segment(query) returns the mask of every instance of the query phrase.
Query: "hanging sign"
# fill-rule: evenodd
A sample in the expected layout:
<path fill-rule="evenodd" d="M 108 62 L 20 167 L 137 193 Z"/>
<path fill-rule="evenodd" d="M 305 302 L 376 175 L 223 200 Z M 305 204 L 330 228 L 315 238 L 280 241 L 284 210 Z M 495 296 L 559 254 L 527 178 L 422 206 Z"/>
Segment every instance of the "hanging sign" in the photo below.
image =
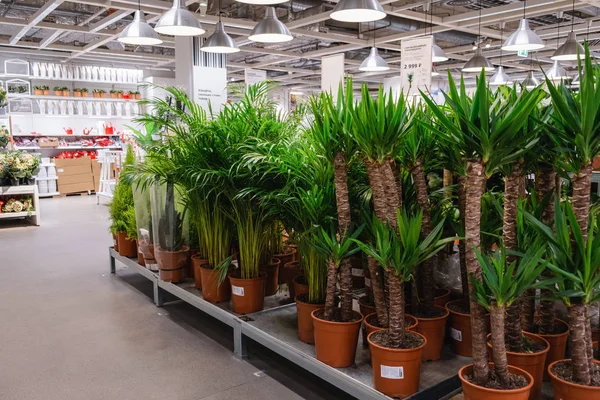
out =
<path fill-rule="evenodd" d="M 246 70 L 245 68 L 245 82 L 247 85 L 251 85 L 262 82 L 267 80 L 267 72 L 266 70 L 262 70 L 254 69 L 247 68 Z"/>
<path fill-rule="evenodd" d="M 324 92 L 330 92 L 335 100 L 341 83 L 343 84 L 344 76 L 344 67 L 345 57 L 343 53 L 321 57 L 321 90 Z"/>
<path fill-rule="evenodd" d="M 225 68 L 218 68 L 195 66 L 193 68 L 193 98 L 208 114 L 209 110 L 209 103 L 213 113 L 219 113 L 222 106 L 227 102 L 227 80 Z"/>
<path fill-rule="evenodd" d="M 402 40 L 401 45 L 401 79 L 403 92 L 411 95 L 415 95 L 419 94 L 419 90 L 426 90 L 431 84 L 432 60 L 432 36 L 413 39 Z"/>

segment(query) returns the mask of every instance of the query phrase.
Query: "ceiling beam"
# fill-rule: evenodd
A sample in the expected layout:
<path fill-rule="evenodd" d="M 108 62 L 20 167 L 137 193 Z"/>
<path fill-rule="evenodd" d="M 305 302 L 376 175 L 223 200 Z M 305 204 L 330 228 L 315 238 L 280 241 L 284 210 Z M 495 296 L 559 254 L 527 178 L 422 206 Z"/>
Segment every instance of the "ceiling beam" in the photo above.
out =
<path fill-rule="evenodd" d="M 101 30 L 118 21 L 131 14 L 133 12 L 129 10 L 119 10 L 110 14 L 104 18 L 90 26 L 90 32 L 96 32 Z"/>
<path fill-rule="evenodd" d="M 27 20 L 27 24 L 9 39 L 9 44 L 13 45 L 17 43 L 29 30 L 40 22 L 48 15 L 58 7 L 65 0 L 52 0 L 47 2 L 30 17 Z"/>

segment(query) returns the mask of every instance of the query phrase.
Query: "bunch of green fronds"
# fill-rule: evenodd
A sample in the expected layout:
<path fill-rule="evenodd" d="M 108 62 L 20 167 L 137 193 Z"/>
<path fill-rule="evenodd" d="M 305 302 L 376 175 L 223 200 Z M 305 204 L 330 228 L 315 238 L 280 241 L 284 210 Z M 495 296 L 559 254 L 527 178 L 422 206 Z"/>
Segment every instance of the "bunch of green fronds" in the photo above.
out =
<path fill-rule="evenodd" d="M 259 277 L 259 266 L 266 239 L 265 231 L 268 225 L 266 214 L 261 208 L 252 203 L 252 200 L 244 199 L 239 199 L 234 201 L 233 208 L 233 220 L 237 230 L 237 237 L 239 245 L 240 270 L 242 279 L 251 279 Z"/>
<path fill-rule="evenodd" d="M 308 302 L 312 304 L 323 304 L 325 300 L 327 282 L 327 264 L 325 258 L 320 255 L 311 244 L 312 237 L 316 233 L 313 231 L 306 233 L 300 237 L 298 244 L 298 250 L 300 257 L 300 265 L 304 272 L 306 280 L 308 284 Z"/>

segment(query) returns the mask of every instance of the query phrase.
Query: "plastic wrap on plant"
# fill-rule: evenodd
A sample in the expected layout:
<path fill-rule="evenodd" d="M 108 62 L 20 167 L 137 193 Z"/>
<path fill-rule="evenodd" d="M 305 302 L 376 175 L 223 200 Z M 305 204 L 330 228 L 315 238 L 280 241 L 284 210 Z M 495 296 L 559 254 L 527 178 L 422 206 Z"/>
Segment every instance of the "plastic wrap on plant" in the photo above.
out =
<path fill-rule="evenodd" d="M 454 294 L 460 295 L 462 293 L 462 289 L 460 263 L 458 245 L 454 244 L 452 252 L 449 252 L 445 249 L 438 253 L 437 261 L 437 266 L 434 271 L 434 279 L 436 283 L 436 287 L 449 290 Z"/>
<path fill-rule="evenodd" d="M 158 272 L 158 267 L 155 260 L 154 253 L 152 219 L 151 215 L 150 192 L 149 188 L 143 188 L 134 184 L 133 187 L 134 205 L 135 209 L 136 223 L 138 235 L 138 249 L 142 254 L 147 268 L 155 272 Z"/>

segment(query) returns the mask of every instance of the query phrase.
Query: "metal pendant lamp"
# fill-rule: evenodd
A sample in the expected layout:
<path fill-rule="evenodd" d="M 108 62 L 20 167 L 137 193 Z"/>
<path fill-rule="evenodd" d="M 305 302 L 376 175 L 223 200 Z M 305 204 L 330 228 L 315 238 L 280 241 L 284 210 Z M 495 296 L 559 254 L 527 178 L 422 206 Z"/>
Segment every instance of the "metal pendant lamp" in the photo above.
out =
<path fill-rule="evenodd" d="M 387 15 L 377 0 L 340 0 L 334 8 L 330 16 L 334 20 L 346 22 L 370 22 L 382 19 Z"/>
<path fill-rule="evenodd" d="M 285 42 L 293 40 L 293 36 L 287 27 L 282 22 L 278 20 L 274 7 L 267 7 L 265 13 L 264 19 L 255 26 L 248 38 L 252 41 L 266 43 L 276 43 Z"/>
<path fill-rule="evenodd" d="M 530 90 L 540 85 L 540 81 L 534 76 L 533 71 L 529 71 L 526 77 L 521 83 L 521 85 Z"/>
<path fill-rule="evenodd" d="M 237 2 L 246 4 L 261 5 L 273 5 L 283 3 L 288 1 L 290 0 L 236 0 Z"/>
<path fill-rule="evenodd" d="M 574 21 L 574 17 L 572 15 L 571 20 L 571 31 L 568 35 L 566 41 L 560 46 L 557 49 L 551 57 L 552 60 L 567 61 L 574 61 L 578 60 L 578 54 L 582 59 L 585 58 L 585 52 L 583 46 L 577 42 L 577 38 L 575 33 L 573 30 Z M 574 15 L 575 7 L 575 1 L 573 0 L 572 12 Z M 560 24 L 559 27 L 560 30 Z M 557 40 L 558 43 L 558 37 Z"/>
<path fill-rule="evenodd" d="M 462 69 L 462 72 L 475 72 L 479 73 L 482 70 L 489 72 L 494 71 L 495 69 L 494 65 L 484 56 L 482 52 L 481 47 L 478 46 L 476 51 L 473 57 L 469 59 Z"/>
<path fill-rule="evenodd" d="M 529 51 L 542 49 L 546 46 L 543 41 L 535 32 L 530 29 L 528 20 L 524 17 L 520 22 L 517 30 L 512 35 L 507 38 L 502 47 L 502 50 L 507 51 L 517 51 L 524 50 Z"/>
<path fill-rule="evenodd" d="M 134 45 L 157 45 L 163 42 L 159 37 L 155 30 L 147 23 L 142 11 L 138 9 L 135 11 L 133 21 L 122 30 L 117 40 L 122 43 Z"/>
<path fill-rule="evenodd" d="M 389 67 L 386 61 L 380 56 L 376 47 L 372 47 L 369 56 L 363 61 L 359 67 L 359 70 L 365 72 L 376 72 L 389 70 Z"/>
<path fill-rule="evenodd" d="M 489 83 L 490 86 L 494 86 L 509 85 L 513 83 L 509 76 L 505 73 L 502 65 L 501 64 L 498 68 L 497 72 L 490 78 Z"/>
<path fill-rule="evenodd" d="M 209 37 L 201 48 L 201 51 L 215 53 L 235 53 L 240 51 L 240 50 L 235 42 L 225 31 L 224 25 L 220 20 L 216 25 L 215 32 Z"/>
<path fill-rule="evenodd" d="M 205 32 L 195 15 L 186 8 L 184 0 L 174 0 L 173 5 L 159 20 L 155 27 L 155 31 L 162 34 L 176 36 L 195 36 L 204 34 Z"/>
<path fill-rule="evenodd" d="M 431 75 L 432 77 L 436 77 L 440 75 L 440 73 L 439 72 L 435 66 L 433 66 L 432 69 Z"/>
<path fill-rule="evenodd" d="M 443 49 L 438 46 L 435 41 L 435 37 L 431 40 L 433 41 L 432 46 L 432 62 L 443 62 L 448 60 L 449 59 L 446 55 Z"/>
<path fill-rule="evenodd" d="M 557 82 L 558 82 L 570 79 L 565 68 L 563 68 L 558 60 L 554 60 L 552 67 L 549 68 L 546 72 L 546 77 L 552 81 Z"/>

